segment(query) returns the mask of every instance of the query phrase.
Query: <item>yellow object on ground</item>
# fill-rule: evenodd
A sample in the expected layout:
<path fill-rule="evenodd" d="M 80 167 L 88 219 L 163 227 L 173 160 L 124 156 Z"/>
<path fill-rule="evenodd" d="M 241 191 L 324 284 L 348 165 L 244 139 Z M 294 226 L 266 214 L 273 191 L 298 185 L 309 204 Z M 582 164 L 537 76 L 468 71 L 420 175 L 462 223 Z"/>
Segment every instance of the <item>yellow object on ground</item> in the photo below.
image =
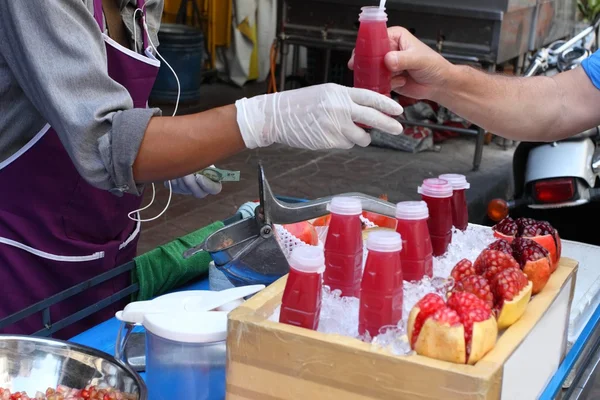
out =
<path fill-rule="evenodd" d="M 258 79 L 258 54 L 257 37 L 256 20 L 251 22 L 250 16 L 246 16 L 237 27 L 238 31 L 252 44 L 252 50 L 250 56 L 247 79 L 252 80 Z"/>
<path fill-rule="evenodd" d="M 216 51 L 217 47 L 223 47 L 228 48 L 231 43 L 232 17 L 232 0 L 203 0 L 207 3 L 208 25 L 208 47 L 212 56 L 211 65 L 214 68 L 216 64 Z"/>
<path fill-rule="evenodd" d="M 270 57 L 271 47 L 275 38 L 276 30 L 276 18 L 277 4 L 276 0 L 235 0 L 233 14 L 234 26 L 231 45 L 228 51 L 229 70 L 231 81 L 242 87 L 248 80 L 255 80 L 264 81 L 268 76 L 271 66 Z"/>
<path fill-rule="evenodd" d="M 195 1 L 200 13 L 200 22 L 206 38 L 206 47 L 211 56 L 207 62 L 211 68 L 217 68 L 219 61 L 218 52 L 219 48 L 226 48 L 230 77 L 232 81 L 241 86 L 250 80 L 264 81 L 268 76 L 271 66 L 270 58 L 271 48 L 275 38 L 276 30 L 277 0 L 234 0 L 202 0 L 189 0 L 186 12 L 186 20 L 189 25 L 198 25 L 194 18 L 193 1 Z M 176 23 L 179 10 L 183 0 L 164 0 L 164 10 L 162 22 L 167 23 Z"/>
<path fill-rule="evenodd" d="M 211 68 L 216 68 L 217 47 L 223 47 L 228 48 L 231 43 L 232 17 L 232 0 L 190 0 L 187 5 L 186 16 L 187 23 L 192 26 L 193 18 L 193 1 L 195 1 L 200 13 L 200 17 L 206 41 L 206 46 L 210 55 L 209 63 Z M 165 23 L 176 23 L 179 10 L 183 0 L 164 0 L 164 8 L 162 21 Z M 198 23 L 193 23 L 194 26 Z"/>

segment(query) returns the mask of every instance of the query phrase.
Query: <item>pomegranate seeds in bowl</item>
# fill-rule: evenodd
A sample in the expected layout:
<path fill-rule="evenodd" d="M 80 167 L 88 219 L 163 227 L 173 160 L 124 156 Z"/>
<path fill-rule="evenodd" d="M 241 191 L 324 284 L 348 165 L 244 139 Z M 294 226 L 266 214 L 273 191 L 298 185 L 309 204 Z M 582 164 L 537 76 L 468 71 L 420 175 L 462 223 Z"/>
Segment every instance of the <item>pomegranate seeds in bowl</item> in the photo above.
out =
<path fill-rule="evenodd" d="M 63 386 L 59 386 L 55 389 L 49 388 L 44 392 L 37 392 L 32 398 L 26 392 L 16 392 L 12 394 L 10 390 L 0 388 L 0 400 L 137 400 L 138 396 L 134 394 L 124 393 L 112 388 L 98 388 L 94 386 L 89 386 L 84 389 L 74 389 Z"/>

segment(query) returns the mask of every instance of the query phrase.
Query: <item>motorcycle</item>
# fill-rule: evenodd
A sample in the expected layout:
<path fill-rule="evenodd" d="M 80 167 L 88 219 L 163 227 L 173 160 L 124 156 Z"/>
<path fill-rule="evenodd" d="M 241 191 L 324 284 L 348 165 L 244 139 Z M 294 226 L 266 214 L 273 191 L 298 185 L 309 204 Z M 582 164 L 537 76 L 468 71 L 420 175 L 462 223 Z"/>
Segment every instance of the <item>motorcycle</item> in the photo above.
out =
<path fill-rule="evenodd" d="M 556 225 L 573 222 L 564 220 L 555 210 L 559 209 L 580 207 L 600 200 L 600 127 L 595 127 L 567 139 L 550 143 L 541 143 L 524 142 L 519 143 L 513 155 L 513 183 L 514 195 L 512 200 L 494 199 L 488 204 L 488 217 L 494 222 L 498 222 L 508 215 L 523 212 L 529 216 L 543 212 L 544 218 Z M 550 76 L 579 67 L 582 61 L 589 57 L 597 46 L 596 32 L 600 23 L 598 18 L 595 22 L 568 41 L 561 40 L 537 51 L 524 74 L 525 77 L 543 75 Z"/>

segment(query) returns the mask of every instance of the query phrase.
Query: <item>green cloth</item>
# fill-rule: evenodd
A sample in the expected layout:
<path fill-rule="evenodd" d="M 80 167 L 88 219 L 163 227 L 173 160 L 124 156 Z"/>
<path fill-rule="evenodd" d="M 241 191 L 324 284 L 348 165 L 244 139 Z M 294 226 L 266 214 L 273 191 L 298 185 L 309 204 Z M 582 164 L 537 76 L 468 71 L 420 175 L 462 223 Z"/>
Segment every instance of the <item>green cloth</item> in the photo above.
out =
<path fill-rule="evenodd" d="M 224 226 L 223 222 L 219 221 L 173 241 L 135 258 L 136 267 L 132 272 L 132 279 L 134 283 L 139 283 L 139 292 L 134 296 L 133 301 L 141 301 L 148 300 L 185 284 L 207 273 L 211 259 L 210 255 L 206 252 L 199 253 L 187 260 L 183 258 L 183 253 L 190 248 L 199 245 L 211 234 Z"/>

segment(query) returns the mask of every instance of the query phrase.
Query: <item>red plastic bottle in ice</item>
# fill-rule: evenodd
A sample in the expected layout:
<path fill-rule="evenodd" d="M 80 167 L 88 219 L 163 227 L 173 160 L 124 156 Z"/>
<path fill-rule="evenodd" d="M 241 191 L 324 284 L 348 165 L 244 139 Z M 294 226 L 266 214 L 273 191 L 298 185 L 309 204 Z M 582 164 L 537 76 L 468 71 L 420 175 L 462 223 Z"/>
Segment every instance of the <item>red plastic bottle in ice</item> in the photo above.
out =
<path fill-rule="evenodd" d="M 370 234 L 367 240 L 368 254 L 361 284 L 359 314 L 359 334 L 363 335 L 366 331 L 373 337 L 379 334 L 380 328 L 387 325 L 397 325 L 402 318 L 403 300 L 403 280 L 400 254 L 402 249 L 402 238 L 397 232 L 389 231 L 375 231 Z"/>
<path fill-rule="evenodd" d="M 452 238 L 452 229 L 453 225 L 452 214 L 452 200 L 453 192 L 452 187 L 447 181 L 436 178 L 424 179 L 422 186 L 418 187 L 418 193 L 422 195 L 422 200 L 426 202 L 429 210 L 429 216 L 428 225 L 434 256 L 441 256 L 446 252 Z"/>
<path fill-rule="evenodd" d="M 324 247 L 325 261 L 324 284 L 329 286 L 331 290 L 341 290 L 343 296 L 355 297 L 359 296 L 363 262 L 363 250 L 362 227 L 360 216 L 362 212 L 362 205 L 359 199 L 348 197 L 336 197 L 331 200 L 330 209 L 331 217 Z"/>
<path fill-rule="evenodd" d="M 391 95 L 391 73 L 385 65 L 384 59 L 386 54 L 391 51 L 387 28 L 387 15 L 384 9 L 377 7 L 362 7 L 362 11 L 359 17 L 360 25 L 355 48 L 354 59 L 354 87 L 359 88 L 368 89 L 387 96 Z"/>
<path fill-rule="evenodd" d="M 425 276 L 433 277 L 433 253 L 430 235 L 428 225 L 429 211 L 427 205 L 424 201 L 405 201 L 397 204 L 396 209 L 397 226 L 396 231 L 401 235 L 403 243 L 401 255 L 403 279 L 409 281 L 419 281 Z"/>
<path fill-rule="evenodd" d="M 295 247 L 290 258 L 290 269 L 282 299 L 279 322 L 314 330 L 318 329 L 322 298 L 322 274 L 325 267 L 323 250 L 319 248 L 310 246 Z"/>
<path fill-rule="evenodd" d="M 468 209 L 466 197 L 466 190 L 470 188 L 470 185 L 467 181 L 465 176 L 460 174 L 445 174 L 439 176 L 439 178 L 448 181 L 451 185 L 453 189 L 452 206 L 453 223 L 454 227 L 462 231 L 466 230 L 468 226 Z"/>

